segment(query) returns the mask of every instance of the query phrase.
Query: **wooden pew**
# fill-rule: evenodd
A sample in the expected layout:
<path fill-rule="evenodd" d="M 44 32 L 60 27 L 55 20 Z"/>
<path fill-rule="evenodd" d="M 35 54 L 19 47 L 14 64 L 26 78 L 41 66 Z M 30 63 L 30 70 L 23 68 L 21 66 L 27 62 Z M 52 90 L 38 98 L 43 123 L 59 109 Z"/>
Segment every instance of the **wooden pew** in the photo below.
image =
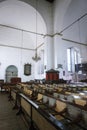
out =
<path fill-rule="evenodd" d="M 43 129 L 48 130 L 66 130 L 65 126 L 60 122 L 57 120 L 55 120 L 57 119 L 50 114 L 51 113 L 46 113 L 46 111 L 44 111 L 44 110 L 39 107 L 41 106 L 39 106 L 31 100 L 24 95 L 25 94 L 20 94 L 21 98 L 21 106 L 24 111 L 28 114 L 31 120 L 30 124 L 31 123 L 29 130 L 30 129 L 32 129 L 32 127 L 40 130 L 45 130 Z"/>

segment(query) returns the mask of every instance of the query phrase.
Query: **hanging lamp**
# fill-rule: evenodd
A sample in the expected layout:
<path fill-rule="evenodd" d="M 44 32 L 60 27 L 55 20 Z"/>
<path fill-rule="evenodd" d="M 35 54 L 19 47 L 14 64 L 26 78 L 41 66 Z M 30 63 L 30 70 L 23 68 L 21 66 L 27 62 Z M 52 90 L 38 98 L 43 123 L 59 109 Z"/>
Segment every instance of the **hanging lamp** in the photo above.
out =
<path fill-rule="evenodd" d="M 35 52 L 36 50 L 35 55 L 36 56 L 32 57 L 33 60 L 37 62 L 38 61 L 42 59 L 38 56 L 37 51 L 37 50 L 36 48 Z"/>

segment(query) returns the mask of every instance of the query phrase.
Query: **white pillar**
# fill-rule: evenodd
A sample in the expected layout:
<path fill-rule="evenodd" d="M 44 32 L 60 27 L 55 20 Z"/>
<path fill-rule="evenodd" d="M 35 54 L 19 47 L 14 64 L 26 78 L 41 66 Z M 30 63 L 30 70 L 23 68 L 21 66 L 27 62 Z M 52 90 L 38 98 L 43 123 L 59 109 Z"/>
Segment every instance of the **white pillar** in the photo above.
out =
<path fill-rule="evenodd" d="M 54 48 L 53 37 L 47 36 L 44 38 L 45 46 L 45 60 L 46 70 L 54 69 Z"/>

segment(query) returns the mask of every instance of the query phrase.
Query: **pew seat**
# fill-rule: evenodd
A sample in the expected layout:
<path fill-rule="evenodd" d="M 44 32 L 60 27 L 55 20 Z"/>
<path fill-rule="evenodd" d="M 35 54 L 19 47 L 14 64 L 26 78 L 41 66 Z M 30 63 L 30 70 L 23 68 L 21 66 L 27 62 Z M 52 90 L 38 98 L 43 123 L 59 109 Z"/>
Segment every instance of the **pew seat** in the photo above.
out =
<path fill-rule="evenodd" d="M 81 120 L 82 119 L 81 116 L 82 118 L 82 113 L 81 109 L 73 105 L 69 104 L 67 104 L 67 108 L 66 115 L 64 115 L 72 121 L 70 122 L 77 122 Z"/>
<path fill-rule="evenodd" d="M 56 100 L 56 104 L 55 111 L 59 113 L 65 110 L 66 108 L 66 103 L 62 102 L 63 101 Z"/>
<path fill-rule="evenodd" d="M 74 101 L 76 102 L 74 103 L 82 106 L 85 106 L 86 105 L 86 101 L 81 99 L 75 99 Z"/>

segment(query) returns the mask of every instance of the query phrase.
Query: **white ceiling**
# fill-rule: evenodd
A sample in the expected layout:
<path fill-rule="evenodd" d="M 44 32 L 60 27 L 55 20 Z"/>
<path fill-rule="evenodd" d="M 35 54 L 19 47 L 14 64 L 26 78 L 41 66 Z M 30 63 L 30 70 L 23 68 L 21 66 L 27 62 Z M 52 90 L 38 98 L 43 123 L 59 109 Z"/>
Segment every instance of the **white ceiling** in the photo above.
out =
<path fill-rule="evenodd" d="M 21 1 L 15 0 L 2 0 L 3 2 L 0 1 L 0 24 L 7 25 L 5 26 L 10 26 L 16 28 L 25 30 L 33 32 L 37 32 L 41 34 L 45 34 L 46 32 L 46 26 L 44 21 L 42 17 L 38 12 L 36 14 L 36 10 L 33 7 L 26 3 Z M 35 34 L 31 33 L 29 33 L 29 34 L 29 35 L 35 44 L 36 37 L 35 36 Z M 42 37 L 38 36 L 38 43 L 41 44 L 43 42 Z M 8 27 L 4 27 L 4 31 L 5 29 L 6 28 L 7 31 L 7 28 Z M 0 26 L 1 29 L 0 29 L 2 32 L 2 27 Z M 25 32 L 26 35 L 28 35 L 28 32 L 27 33 Z M 10 38 L 9 36 L 9 40 L 10 42 Z M 4 34 L 4 33 L 3 31 L 3 36 Z M 37 16 L 37 21 L 36 19 Z M 10 29 L 9 27 L 8 29 Z"/>
<path fill-rule="evenodd" d="M 31 31 L 36 31 L 36 10 L 31 6 L 30 5 L 20 1 L 14 0 L 7 0 L 0 3 L 0 24 L 2 24 L 9 25 L 13 27 L 17 27 L 23 29 Z M 44 23 L 43 19 L 39 13 L 37 15 L 37 23 L 39 27 L 38 28 L 38 32 L 41 33 L 46 33 L 45 23 Z"/>

